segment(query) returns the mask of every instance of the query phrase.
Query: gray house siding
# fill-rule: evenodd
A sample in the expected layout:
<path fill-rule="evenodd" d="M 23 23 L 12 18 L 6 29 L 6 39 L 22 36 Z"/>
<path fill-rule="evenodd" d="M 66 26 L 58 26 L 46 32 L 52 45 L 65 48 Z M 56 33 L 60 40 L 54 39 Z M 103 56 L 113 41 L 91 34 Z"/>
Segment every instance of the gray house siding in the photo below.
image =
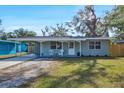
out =
<path fill-rule="evenodd" d="M 83 41 L 81 46 L 82 46 L 81 50 L 82 48 L 82 55 L 85 56 L 98 56 L 96 55 L 101 56 L 105 56 L 105 55 L 109 56 L 109 41 L 101 40 L 100 39 L 101 45 L 101 49 L 89 49 L 89 41 L 99 41 L 97 40 L 91 40 L 87 41 Z"/>
<path fill-rule="evenodd" d="M 41 54 L 43 57 L 47 57 L 51 55 L 49 54 L 50 46 L 50 41 L 44 41 L 46 42 L 42 42 L 42 46 L 40 48 L 39 45 L 40 44 L 36 43 L 36 53 L 38 56 L 39 54 L 40 56 L 40 52 L 39 52 L 41 48 L 42 54 Z M 68 43 L 70 42 L 63 42 L 63 56 L 66 56 L 64 57 L 69 56 L 68 53 Z M 77 56 L 77 52 L 78 54 L 80 47 L 79 49 L 80 45 L 79 47 L 79 42 L 74 41 L 76 42 L 74 42 L 75 46 L 75 55 L 72 56 Z"/>
<path fill-rule="evenodd" d="M 87 40 L 88 41 L 81 41 L 81 55 L 84 56 L 104 56 L 108 55 L 109 57 L 109 41 L 105 40 L 101 40 L 100 39 L 101 44 L 101 48 L 99 49 L 89 49 L 89 42 L 91 41 L 95 41 L 95 42 L 100 40 Z M 39 45 L 41 44 L 37 42 L 36 45 L 36 49 L 35 50 L 37 55 L 40 56 L 40 49 L 42 52 L 41 57 L 50 57 L 49 51 L 50 49 L 50 41 L 44 41 L 46 42 L 42 42 L 42 46 Z M 69 57 L 68 50 L 68 45 L 69 41 L 67 42 L 63 42 L 63 51 L 64 49 L 63 53 L 63 57 Z M 80 42 L 76 41 L 74 41 L 75 47 L 75 55 L 72 55 L 76 57 L 79 52 L 80 54 Z"/>
<path fill-rule="evenodd" d="M 50 46 L 50 42 L 42 42 L 42 48 L 41 46 L 42 50 L 42 56 L 51 56 L 49 54 Z"/>
<path fill-rule="evenodd" d="M 35 54 L 38 56 L 40 56 L 40 44 L 41 43 L 37 42 L 35 44 Z"/>

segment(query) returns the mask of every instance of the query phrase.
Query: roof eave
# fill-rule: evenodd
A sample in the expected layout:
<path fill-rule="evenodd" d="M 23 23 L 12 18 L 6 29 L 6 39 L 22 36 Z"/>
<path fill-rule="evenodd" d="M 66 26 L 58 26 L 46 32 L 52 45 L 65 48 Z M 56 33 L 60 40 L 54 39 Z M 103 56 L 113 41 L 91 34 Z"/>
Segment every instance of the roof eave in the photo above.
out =
<path fill-rule="evenodd" d="M 79 38 L 81 37 L 77 38 L 68 38 L 64 37 L 50 38 L 38 38 L 32 37 L 34 38 L 10 38 L 6 39 L 9 40 L 22 41 L 69 41 L 70 40 L 75 41 L 79 41 L 92 40 L 110 40 L 110 38 L 108 37 L 103 37 L 97 38 L 99 37 L 95 38 L 96 37 L 90 38 Z"/>

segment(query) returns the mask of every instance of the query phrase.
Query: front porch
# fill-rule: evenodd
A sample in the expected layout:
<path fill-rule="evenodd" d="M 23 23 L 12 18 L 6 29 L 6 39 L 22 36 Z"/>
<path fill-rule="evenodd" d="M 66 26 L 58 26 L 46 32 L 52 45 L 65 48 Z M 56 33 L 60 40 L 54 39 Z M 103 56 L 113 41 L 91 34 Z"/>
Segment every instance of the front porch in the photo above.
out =
<path fill-rule="evenodd" d="M 40 42 L 36 42 L 35 53 L 37 56 L 42 57 L 80 57 L 81 55 L 81 41 L 44 41 Z"/>

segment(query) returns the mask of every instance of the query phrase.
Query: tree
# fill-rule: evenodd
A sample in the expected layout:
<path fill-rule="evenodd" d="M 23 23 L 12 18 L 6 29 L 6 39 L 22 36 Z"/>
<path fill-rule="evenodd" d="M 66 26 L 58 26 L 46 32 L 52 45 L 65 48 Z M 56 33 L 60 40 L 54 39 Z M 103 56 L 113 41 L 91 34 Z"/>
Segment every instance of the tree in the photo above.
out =
<path fill-rule="evenodd" d="M 13 32 L 8 32 L 7 34 L 7 38 L 16 38 L 16 34 Z"/>
<path fill-rule="evenodd" d="M 28 37 L 35 37 L 36 35 L 37 34 L 33 31 L 28 31 L 27 36 Z"/>
<path fill-rule="evenodd" d="M 0 30 L 0 39 L 2 37 L 3 31 L 4 30 Z M 0 29 L 1 27 L 2 20 L 0 18 Z"/>
<path fill-rule="evenodd" d="M 66 23 L 64 24 L 56 24 L 56 26 L 52 26 L 50 27 L 46 26 L 46 27 L 41 29 L 42 35 L 43 36 L 68 36 L 68 33 L 70 30 L 67 25 Z"/>
<path fill-rule="evenodd" d="M 56 27 L 51 27 L 52 31 L 51 36 L 67 36 L 68 34 L 69 29 L 65 27 L 67 26 L 63 24 L 56 24 Z"/>
<path fill-rule="evenodd" d="M 15 30 L 14 31 L 15 35 L 16 33 L 16 37 L 26 37 L 27 32 L 28 31 L 22 28 L 20 28 Z"/>
<path fill-rule="evenodd" d="M 48 26 L 46 26 L 46 27 L 41 29 L 42 35 L 42 36 L 46 36 L 50 34 L 50 30 Z"/>
<path fill-rule="evenodd" d="M 116 39 L 121 40 L 123 39 L 124 41 L 124 6 L 120 5 L 116 6 L 115 6 L 112 11 L 106 13 L 107 23 L 107 24 L 111 30 L 111 32 L 112 32 L 116 35 L 114 35 Z"/>
<path fill-rule="evenodd" d="M 7 38 L 7 34 L 4 32 L 3 31 L 1 38 L 2 40 L 6 40 Z"/>
<path fill-rule="evenodd" d="M 80 10 L 77 14 L 78 15 L 74 16 L 72 21 L 68 23 L 69 27 L 74 27 L 74 31 L 75 30 L 78 32 L 82 33 L 82 35 L 84 35 L 88 37 L 102 36 L 106 31 L 107 34 L 107 28 L 104 26 L 106 26 L 105 19 L 103 18 L 97 18 L 95 13 L 94 6 L 92 5 L 89 5 L 85 6 L 84 10 Z"/>
<path fill-rule="evenodd" d="M 21 38 L 28 37 L 32 37 L 36 36 L 36 33 L 32 31 L 27 31 L 29 30 L 22 28 L 18 28 L 20 29 L 14 30 L 14 32 L 16 36 L 17 37 Z"/>
<path fill-rule="evenodd" d="M 7 36 L 5 32 L 4 33 L 4 28 L 2 26 L 2 20 L 0 18 L 0 39 L 5 40 L 7 39 Z"/>

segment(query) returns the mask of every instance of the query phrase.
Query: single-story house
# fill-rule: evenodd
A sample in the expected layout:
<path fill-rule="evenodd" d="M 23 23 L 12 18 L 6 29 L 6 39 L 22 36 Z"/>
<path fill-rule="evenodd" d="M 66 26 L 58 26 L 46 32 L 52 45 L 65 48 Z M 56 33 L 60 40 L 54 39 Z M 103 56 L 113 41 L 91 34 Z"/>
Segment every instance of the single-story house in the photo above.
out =
<path fill-rule="evenodd" d="M 90 38 L 80 37 L 69 37 L 71 36 L 64 37 L 60 37 L 44 36 L 40 36 L 36 37 L 20 38 L 10 38 L 7 40 L 23 41 L 28 42 L 30 41 L 35 42 L 35 54 L 40 57 L 72 57 L 89 56 L 109 56 L 109 44 L 110 38 L 108 37 L 94 37 Z"/>
<path fill-rule="evenodd" d="M 13 41 L 4 40 L 0 40 L 0 55 L 4 55 L 15 54 L 19 52 L 25 52 L 27 49 L 27 44 Z"/>

